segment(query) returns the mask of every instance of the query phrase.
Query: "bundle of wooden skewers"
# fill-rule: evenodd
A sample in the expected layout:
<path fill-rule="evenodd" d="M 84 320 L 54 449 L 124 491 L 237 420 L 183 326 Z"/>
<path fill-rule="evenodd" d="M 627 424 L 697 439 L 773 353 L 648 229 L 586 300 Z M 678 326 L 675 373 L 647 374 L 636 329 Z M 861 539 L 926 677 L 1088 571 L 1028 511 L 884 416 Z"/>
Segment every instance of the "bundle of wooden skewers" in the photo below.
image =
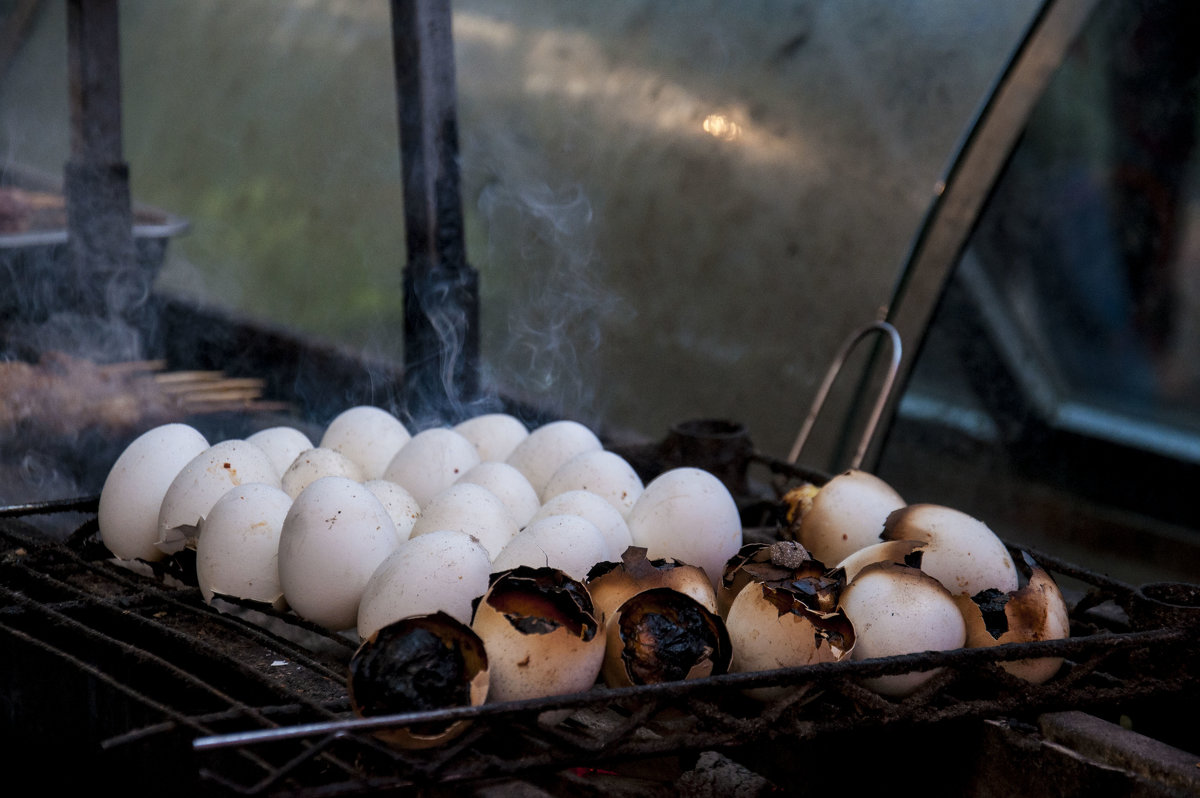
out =
<path fill-rule="evenodd" d="M 198 370 L 168 371 L 163 360 L 145 360 L 100 364 L 60 352 L 47 352 L 35 363 L 16 361 L 0 362 L 0 432 L 34 432 L 65 435 L 89 428 L 117 432 L 207 413 L 250 411 L 285 411 L 286 404 L 263 399 L 264 380 L 250 377 L 230 377 L 219 371 Z"/>

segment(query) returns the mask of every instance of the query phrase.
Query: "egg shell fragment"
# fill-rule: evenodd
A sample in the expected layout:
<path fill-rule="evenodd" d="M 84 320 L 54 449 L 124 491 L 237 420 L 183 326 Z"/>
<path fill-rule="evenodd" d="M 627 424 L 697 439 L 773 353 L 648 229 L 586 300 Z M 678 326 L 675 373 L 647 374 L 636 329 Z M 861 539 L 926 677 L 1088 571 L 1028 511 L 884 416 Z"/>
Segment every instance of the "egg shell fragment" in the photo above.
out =
<path fill-rule="evenodd" d="M 525 424 L 515 417 L 505 413 L 490 413 L 471 417 L 459 423 L 452 428 L 472 443 L 476 448 L 482 462 L 504 462 L 515 448 L 530 434 Z"/>
<path fill-rule="evenodd" d="M 97 519 L 101 541 L 115 557 L 127 560 L 140 559 L 150 562 L 161 560 L 166 554 L 155 545 L 159 538 L 158 520 L 162 502 L 175 477 L 191 460 L 210 447 L 203 433 L 186 424 L 171 423 L 152 428 L 138 436 L 122 451 L 107 475 L 100 494 Z"/>
<path fill-rule="evenodd" d="M 603 448 L 600 440 L 588 427 L 576 421 L 562 420 L 548 423 L 532 430 L 526 438 L 514 448 L 506 460 L 524 474 L 540 497 L 547 483 L 559 467 L 578 454 Z"/>
<path fill-rule="evenodd" d="M 278 546 L 284 520 L 293 500 L 275 484 L 250 483 L 229 490 L 215 503 L 202 523 L 196 549 L 196 567 L 199 586 L 205 601 L 211 603 L 215 594 L 264 603 L 283 610 L 285 603 L 278 573 Z"/>
<path fill-rule="evenodd" d="M 549 568 L 518 568 L 494 574 L 492 583 L 477 607 L 472 627 L 483 641 L 488 655 L 490 675 L 489 701 L 520 700 L 588 691 L 596 683 L 605 656 L 606 639 L 597 619 L 586 586 L 559 571 Z"/>
<path fill-rule="evenodd" d="M 717 612 L 717 597 L 710 581 L 702 569 L 667 558 L 649 560 L 643 547 L 630 546 L 622 554 L 618 562 L 607 561 L 597 564 L 588 574 L 586 582 L 597 612 L 605 623 L 612 618 L 618 608 L 635 594 L 651 589 L 669 588 L 689 596 L 711 612 Z"/>
<path fill-rule="evenodd" d="M 481 462 L 479 454 L 474 445 L 463 436 L 449 428 L 435 427 L 420 431 L 396 453 L 385 470 L 383 478 L 401 485 L 417 500 L 423 509 L 433 497 L 454 483 L 464 474 Z"/>
<path fill-rule="evenodd" d="M 737 592 L 724 619 L 733 650 L 730 672 L 753 672 L 839 661 L 853 648 L 854 635 L 850 622 L 840 615 L 824 617 L 810 611 L 783 591 L 776 590 L 763 583 L 752 583 Z M 761 701 L 770 701 L 807 692 L 811 684 L 753 688 L 745 691 L 747 695 Z"/>
<path fill-rule="evenodd" d="M 441 530 L 406 540 L 382 562 L 369 579 L 361 597 L 357 621 L 358 636 L 365 640 L 384 626 L 406 617 L 443 612 L 464 624 L 470 624 L 473 613 L 473 602 L 485 593 L 489 585 L 491 564 L 485 548 L 463 532 Z"/>
<path fill-rule="evenodd" d="M 973 597 L 963 595 L 955 596 L 967 626 L 967 647 L 989 647 L 1003 644 L 1065 639 L 1070 636 L 1070 615 L 1066 601 L 1052 577 L 1025 552 L 1020 552 L 1030 573 L 1028 582 L 1016 591 L 1000 596 L 997 591 L 986 591 Z M 998 661 L 998 666 L 1015 676 L 1034 684 L 1041 684 L 1052 678 L 1060 669 L 1063 662 L 1063 657 L 1042 657 L 1028 659 Z M 997 624 L 995 615 L 997 604 L 1002 605 L 1003 624 Z M 989 606 L 991 623 L 984 620 L 983 606 Z M 1002 625 L 1004 630 L 988 628 Z"/>
<path fill-rule="evenodd" d="M 246 437 L 247 441 L 254 444 L 266 452 L 274 465 L 280 478 L 301 453 L 315 447 L 309 437 L 298 429 L 288 426 L 274 426 L 256 432 Z"/>
<path fill-rule="evenodd" d="M 576 490 L 585 490 L 605 498 L 626 518 L 644 489 L 642 480 L 629 462 L 614 452 L 602 449 L 586 451 L 573 457 L 561 465 L 552 475 L 541 492 L 541 500 L 543 504 L 561 493 Z"/>
<path fill-rule="evenodd" d="M 742 544 L 742 531 L 740 514 L 736 503 L 726 486 L 714 475 L 699 468 L 682 467 L 665 471 L 648 484 L 627 518 L 634 545 L 646 547 L 649 559 L 672 558 L 704 569 L 715 589 L 722 575 L 725 563 L 738 552 Z"/>
<path fill-rule="evenodd" d="M 314 481 L 296 497 L 284 521 L 279 544 L 279 576 L 288 605 L 300 616 L 333 631 L 347 630 L 356 627 L 359 604 L 365 586 L 376 569 L 399 545 L 401 540 L 385 507 L 364 485 L 344 477 L 328 476 Z"/>
<path fill-rule="evenodd" d="M 331 449 L 344 455 L 359 465 L 366 480 L 382 478 L 385 470 L 395 455 L 412 437 L 408 430 L 396 416 L 380 407 L 361 405 L 344 410 L 327 425 L 318 447 Z"/>
<path fill-rule="evenodd" d="M 268 455 L 256 445 L 240 439 L 230 439 L 214 444 L 187 463 L 175 477 L 163 498 L 158 517 L 158 545 L 165 553 L 174 553 L 193 543 L 199 532 L 199 525 L 219 498 L 232 488 L 249 483 L 279 484 L 279 477 L 275 467 Z"/>

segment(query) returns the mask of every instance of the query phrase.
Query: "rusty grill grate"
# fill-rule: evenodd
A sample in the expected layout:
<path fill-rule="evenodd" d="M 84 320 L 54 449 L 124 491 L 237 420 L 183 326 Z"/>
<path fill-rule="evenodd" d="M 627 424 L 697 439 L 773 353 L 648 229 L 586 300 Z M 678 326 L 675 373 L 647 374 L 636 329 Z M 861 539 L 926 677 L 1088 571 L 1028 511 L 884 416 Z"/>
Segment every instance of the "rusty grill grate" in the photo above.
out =
<path fill-rule="evenodd" d="M 596 688 L 584 694 L 360 720 L 351 715 L 345 689 L 346 667 L 357 641 L 321 630 L 291 615 L 229 605 L 226 613 L 205 605 L 198 589 L 176 578 L 167 567 L 139 573 L 113 563 L 96 539 L 93 514 L 65 544 L 48 541 L 22 516 L 67 511 L 94 513 L 95 499 L 7 508 L 0 522 L 0 626 L 6 651 L 10 749 L 20 752 L 48 736 L 80 751 L 88 781 L 124 763 L 122 782 L 186 785 L 198 791 L 251 795 L 341 795 L 438 785 L 470 785 L 584 768 L 603 775 L 621 763 L 714 750 L 780 746 L 794 752 L 799 742 L 855 737 L 897 727 L 929 730 L 977 718 L 1034 718 L 1038 713 L 1069 709 L 1108 713 L 1195 696 L 1200 677 L 1187 666 L 1197 655 L 1198 588 L 1186 584 L 1132 587 L 1035 551 L 1030 554 L 1058 580 L 1071 602 L 1071 639 L 837 663 L 618 689 Z M 410 752 L 394 750 L 372 736 L 377 728 L 460 718 L 474 721 L 466 733 L 440 748 Z M 883 698 L 859 686 L 859 677 L 943 667 L 921 691 L 901 701 Z M 996 666 L 997 661 L 1037 656 L 1064 656 L 1064 667 L 1052 681 L 1037 686 L 1018 681 Z M 743 697 L 741 689 L 779 684 L 813 685 L 800 699 L 762 706 Z M 747 538 L 765 536 L 770 530 L 746 529 Z"/>

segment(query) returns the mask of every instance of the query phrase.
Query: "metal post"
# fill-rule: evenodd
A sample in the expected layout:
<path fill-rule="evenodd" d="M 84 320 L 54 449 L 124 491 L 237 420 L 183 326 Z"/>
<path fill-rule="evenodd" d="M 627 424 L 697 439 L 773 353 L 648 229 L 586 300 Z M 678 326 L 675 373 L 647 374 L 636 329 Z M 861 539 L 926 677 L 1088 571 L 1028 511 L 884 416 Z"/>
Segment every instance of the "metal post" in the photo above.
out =
<path fill-rule="evenodd" d="M 478 274 L 466 263 L 459 178 L 454 59 L 449 0 L 391 0 L 408 263 L 404 272 L 405 306 L 405 389 L 408 414 L 417 421 L 437 419 L 452 421 L 467 414 L 464 407 L 476 398 L 479 389 Z"/>
<path fill-rule="evenodd" d="M 120 61 L 117 0 L 68 0 L 68 59 L 71 131 L 71 156 L 65 168 L 65 187 L 73 280 L 80 295 L 81 309 L 93 314 L 113 309 L 112 279 L 135 269 L 135 257 L 128 167 L 122 156 Z"/>

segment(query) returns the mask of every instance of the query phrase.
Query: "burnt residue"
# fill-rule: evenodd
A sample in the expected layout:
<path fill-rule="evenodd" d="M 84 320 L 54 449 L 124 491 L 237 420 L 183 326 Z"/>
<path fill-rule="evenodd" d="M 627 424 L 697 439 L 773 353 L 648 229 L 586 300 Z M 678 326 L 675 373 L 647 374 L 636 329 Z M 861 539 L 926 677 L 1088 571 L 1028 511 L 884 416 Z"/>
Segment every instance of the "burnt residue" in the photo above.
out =
<path fill-rule="evenodd" d="M 432 630 L 407 624 L 393 624 L 380 630 L 373 644 L 362 648 L 350 661 L 350 684 L 358 710 L 365 716 L 372 716 L 430 710 L 470 704 L 469 680 L 462 648 L 458 640 L 444 639 Z"/>
<path fill-rule="evenodd" d="M 526 634 L 547 634 L 560 627 L 567 627 L 573 635 L 586 642 L 591 640 L 599 629 L 592 600 L 585 586 L 560 570 L 552 568 L 534 568 L 523 566 L 493 576 L 493 584 L 485 599 L 489 605 L 504 615 L 515 628 Z"/>
<path fill-rule="evenodd" d="M 1010 603 L 1011 594 L 1006 593 L 994 588 L 988 588 L 972 597 L 972 601 L 978 606 L 982 615 L 986 629 L 993 638 L 997 640 L 1009 630 L 1009 621 L 1006 609 Z"/>
<path fill-rule="evenodd" d="M 659 588 L 646 591 L 633 597 L 622 606 L 619 619 L 621 640 L 623 644 L 621 655 L 627 673 L 634 684 L 647 684 L 681 680 L 697 675 L 717 675 L 727 671 L 731 652 L 727 634 L 720 618 L 686 595 L 668 588 Z"/>

